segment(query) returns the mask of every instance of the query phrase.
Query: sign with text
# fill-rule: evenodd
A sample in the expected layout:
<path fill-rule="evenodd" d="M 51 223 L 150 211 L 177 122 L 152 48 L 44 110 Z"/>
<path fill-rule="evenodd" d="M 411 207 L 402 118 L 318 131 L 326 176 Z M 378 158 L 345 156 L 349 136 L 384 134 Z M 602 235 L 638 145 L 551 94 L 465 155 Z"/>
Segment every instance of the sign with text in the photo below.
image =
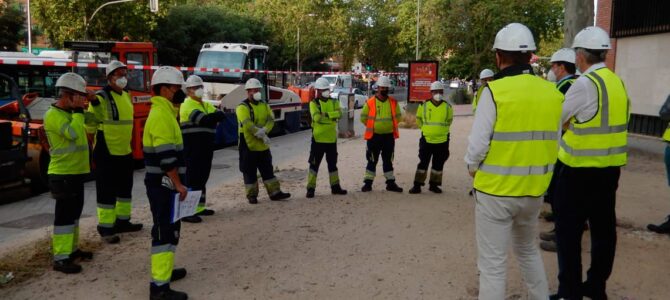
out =
<path fill-rule="evenodd" d="M 409 74 L 408 83 L 409 81 L 408 90 L 408 102 L 422 102 L 431 98 L 430 87 L 431 83 L 437 80 L 438 76 L 438 61 L 410 61 L 408 66 Z"/>

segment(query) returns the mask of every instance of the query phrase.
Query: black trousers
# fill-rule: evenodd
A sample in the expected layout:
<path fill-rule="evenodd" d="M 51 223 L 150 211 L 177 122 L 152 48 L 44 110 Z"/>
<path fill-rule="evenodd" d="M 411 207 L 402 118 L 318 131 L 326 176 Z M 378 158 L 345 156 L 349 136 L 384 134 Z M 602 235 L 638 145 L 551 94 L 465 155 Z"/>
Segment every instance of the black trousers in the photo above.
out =
<path fill-rule="evenodd" d="M 199 208 L 204 208 L 206 201 L 206 184 L 209 178 L 212 166 L 213 152 L 213 144 L 204 142 L 200 144 L 195 144 L 191 141 L 185 138 L 184 141 L 184 154 L 186 166 L 186 185 L 193 190 L 201 190 L 202 192 L 199 202 Z"/>
<path fill-rule="evenodd" d="M 575 168 L 563 164 L 560 171 L 555 190 L 556 230 L 559 270 L 558 278 L 559 282 L 558 295 L 564 298 L 581 299 L 585 294 L 595 300 L 605 299 L 606 282 L 611 273 L 614 260 L 617 239 L 615 206 L 616 202 L 616 192 L 620 175 L 620 167 L 594 168 Z M 587 280 L 582 284 L 581 243 L 585 221 L 588 221 L 591 237 L 591 266 L 587 273 Z"/>
<path fill-rule="evenodd" d="M 376 173 L 376 166 L 381 154 L 384 175 L 387 183 L 395 182 L 395 178 L 393 174 L 393 163 L 395 143 L 395 139 L 392 133 L 387 134 L 373 134 L 372 138 L 367 141 L 366 156 L 367 160 L 366 173 L 364 179 L 365 182 L 371 182 L 374 180 Z"/>
<path fill-rule="evenodd" d="M 111 155 L 106 144 L 103 131 L 98 131 L 96 138 L 96 144 L 93 154 L 95 164 L 96 186 L 96 192 L 98 209 L 109 210 L 113 210 L 117 220 L 130 220 L 132 191 L 133 184 L 134 162 L 131 154 L 121 156 Z M 102 235 L 114 234 L 113 226 L 115 221 L 104 220 L 99 211 L 99 217 L 98 232 Z"/>
<path fill-rule="evenodd" d="M 87 175 L 57 175 L 49 174 L 49 185 L 52 196 L 56 201 L 55 207 L 54 226 L 54 236 L 61 236 L 64 238 L 55 238 L 53 247 L 54 249 L 54 260 L 60 260 L 67 259 L 71 253 L 77 250 L 79 230 L 79 221 L 84 205 L 84 182 Z"/>
<path fill-rule="evenodd" d="M 151 231 L 152 243 L 152 274 L 157 270 L 165 271 L 163 266 L 167 264 L 168 261 L 173 260 L 173 257 L 169 259 L 159 258 L 158 267 L 154 266 L 153 256 L 168 252 L 174 253 L 179 242 L 180 234 L 181 222 L 179 221 L 172 223 L 172 202 L 175 196 L 175 191 L 169 189 L 163 186 L 145 181 L 146 189 L 152 215 L 153 225 Z M 154 278 L 151 285 L 151 290 L 158 289 L 165 289 L 169 288 L 169 283 L 158 286 Z M 173 271 L 170 268 L 169 272 Z"/>
<path fill-rule="evenodd" d="M 258 183 L 257 172 L 261 172 L 260 173 L 269 195 L 272 196 L 280 192 L 279 183 L 274 174 L 272 162 L 272 158 L 270 150 L 258 151 L 250 151 L 243 135 L 240 135 L 239 150 L 239 168 L 242 173 L 247 197 L 257 197 L 259 192 L 258 187 Z"/>
<path fill-rule="evenodd" d="M 328 167 L 329 177 L 329 181 L 332 186 L 339 184 L 339 180 L 337 164 L 337 159 L 338 155 L 337 148 L 337 143 L 318 143 L 312 138 L 310 153 L 308 161 L 309 165 L 308 181 L 307 188 L 310 189 L 314 189 L 316 185 L 316 179 L 320 164 L 325 155 Z"/>
<path fill-rule="evenodd" d="M 425 180 L 428 167 L 432 159 L 431 175 L 429 181 L 430 185 L 434 185 L 438 186 L 441 185 L 442 179 L 442 172 L 444 164 L 448 159 L 450 154 L 449 149 L 449 137 L 446 142 L 437 144 L 431 144 L 427 142 L 423 136 L 422 136 L 419 143 L 419 162 L 417 166 L 417 171 L 415 177 L 414 184 L 419 185 L 424 185 Z"/>

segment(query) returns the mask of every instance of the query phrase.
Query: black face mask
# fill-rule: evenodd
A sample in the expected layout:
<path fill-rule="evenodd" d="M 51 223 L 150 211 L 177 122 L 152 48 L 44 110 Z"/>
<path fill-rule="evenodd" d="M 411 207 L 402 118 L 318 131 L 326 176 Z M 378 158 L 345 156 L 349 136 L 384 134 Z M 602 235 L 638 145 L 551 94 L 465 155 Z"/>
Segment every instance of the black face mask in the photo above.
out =
<path fill-rule="evenodd" d="M 181 104 L 185 101 L 186 95 L 183 91 L 182 89 L 178 89 L 173 95 L 172 99 L 172 103 L 177 104 Z"/>
<path fill-rule="evenodd" d="M 380 90 L 379 92 L 381 96 L 386 97 L 388 97 L 389 93 L 389 91 L 387 90 Z"/>

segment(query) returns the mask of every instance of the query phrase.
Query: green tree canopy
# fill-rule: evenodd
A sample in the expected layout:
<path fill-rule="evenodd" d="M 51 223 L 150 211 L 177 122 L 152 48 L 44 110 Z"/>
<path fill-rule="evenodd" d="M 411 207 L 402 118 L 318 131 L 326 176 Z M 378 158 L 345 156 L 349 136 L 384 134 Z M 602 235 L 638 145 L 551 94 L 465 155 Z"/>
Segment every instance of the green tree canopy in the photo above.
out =
<path fill-rule="evenodd" d="M 0 50 L 7 51 L 15 51 L 23 39 L 25 17 L 21 11 L 17 7 L 8 5 L 6 1 L 5 2 L 0 3 Z"/>

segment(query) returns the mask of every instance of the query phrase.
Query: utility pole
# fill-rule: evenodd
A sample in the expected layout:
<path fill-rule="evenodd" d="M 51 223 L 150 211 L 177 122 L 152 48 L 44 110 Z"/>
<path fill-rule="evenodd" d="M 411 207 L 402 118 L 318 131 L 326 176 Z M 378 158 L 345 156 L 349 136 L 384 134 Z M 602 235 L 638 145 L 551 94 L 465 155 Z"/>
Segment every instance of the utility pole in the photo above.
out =
<path fill-rule="evenodd" d="M 421 0 L 417 0 L 417 5 L 416 32 L 416 55 L 415 59 L 418 60 L 419 60 L 420 56 L 419 55 L 419 28 L 420 14 L 420 10 Z"/>
<path fill-rule="evenodd" d="M 32 34 L 31 21 L 30 4 L 30 0 L 27 0 L 26 4 L 27 20 L 27 31 L 28 39 L 27 43 L 28 53 L 32 53 Z"/>

